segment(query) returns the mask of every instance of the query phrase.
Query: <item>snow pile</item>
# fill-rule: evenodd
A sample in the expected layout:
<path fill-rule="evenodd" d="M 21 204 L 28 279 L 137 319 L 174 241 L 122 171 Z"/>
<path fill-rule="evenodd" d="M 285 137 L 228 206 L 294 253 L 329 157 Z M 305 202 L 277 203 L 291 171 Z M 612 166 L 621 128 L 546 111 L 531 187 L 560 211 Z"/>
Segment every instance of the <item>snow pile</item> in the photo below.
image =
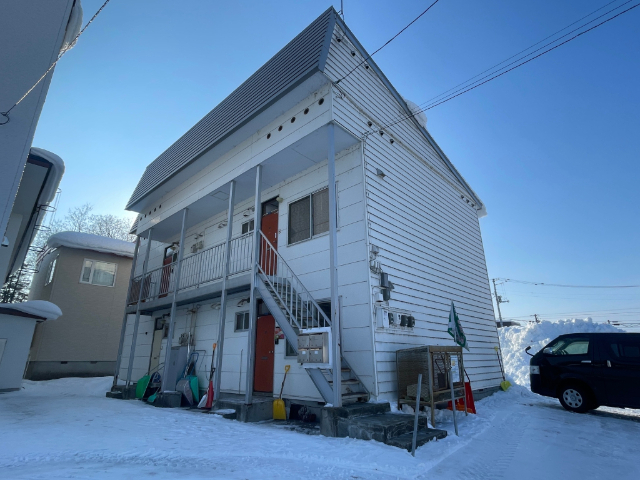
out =
<path fill-rule="evenodd" d="M 64 161 L 57 155 L 47 150 L 34 147 L 30 148 L 30 154 L 43 159 L 51 163 L 52 165 L 50 173 L 39 197 L 40 203 L 51 203 L 55 197 L 58 188 L 65 171 Z"/>
<path fill-rule="evenodd" d="M 403 97 L 404 100 L 410 110 L 414 115 L 419 124 L 426 128 L 427 120 L 426 114 L 422 110 L 419 106 L 412 101 L 407 99 Z"/>
<path fill-rule="evenodd" d="M 135 244 L 133 243 L 92 234 L 68 231 L 55 234 L 50 237 L 47 242 L 48 247 L 54 249 L 63 246 L 71 248 L 86 249 L 105 253 L 109 253 L 132 258 L 134 254 Z"/>
<path fill-rule="evenodd" d="M 96 397 L 105 398 L 105 392 L 110 391 L 113 381 L 113 376 L 105 377 L 77 378 L 66 378 L 44 381 L 37 381 L 23 380 L 24 395 L 35 397 L 45 396 L 51 398 L 74 396 L 85 397 Z"/>
<path fill-rule="evenodd" d="M 559 335 L 573 333 L 610 332 L 620 332 L 624 331 L 610 325 L 594 323 L 590 317 L 586 319 L 579 319 L 561 320 L 557 322 L 542 321 L 541 323 L 533 323 L 522 326 L 507 327 L 498 329 L 504 364 L 505 373 L 511 382 L 529 388 L 529 362 L 531 357 L 524 351 L 527 346 L 531 346 L 530 354 L 535 354 Z"/>
<path fill-rule="evenodd" d="M 62 312 L 58 306 L 50 302 L 41 300 L 34 300 L 21 303 L 8 304 L 6 308 L 7 308 L 44 318 L 47 320 L 54 320 L 61 316 Z"/>

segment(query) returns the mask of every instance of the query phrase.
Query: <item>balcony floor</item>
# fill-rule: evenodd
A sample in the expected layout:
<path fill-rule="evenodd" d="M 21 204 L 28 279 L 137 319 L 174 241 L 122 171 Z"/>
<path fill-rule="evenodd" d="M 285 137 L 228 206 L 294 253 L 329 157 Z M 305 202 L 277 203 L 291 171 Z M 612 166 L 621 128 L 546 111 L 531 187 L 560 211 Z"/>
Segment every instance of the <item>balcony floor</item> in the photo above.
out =
<path fill-rule="evenodd" d="M 178 292 L 176 296 L 176 304 L 179 306 L 211 300 L 221 296 L 222 286 L 222 279 L 219 279 L 198 287 L 192 287 Z M 228 294 L 232 294 L 244 291 L 249 292 L 251 283 L 251 272 L 243 272 L 227 278 L 227 288 Z M 141 315 L 148 315 L 156 311 L 170 309 L 173 296 L 171 293 L 164 297 L 146 301 L 141 303 Z M 137 306 L 134 304 L 127 306 L 126 311 L 129 314 L 135 314 Z"/>

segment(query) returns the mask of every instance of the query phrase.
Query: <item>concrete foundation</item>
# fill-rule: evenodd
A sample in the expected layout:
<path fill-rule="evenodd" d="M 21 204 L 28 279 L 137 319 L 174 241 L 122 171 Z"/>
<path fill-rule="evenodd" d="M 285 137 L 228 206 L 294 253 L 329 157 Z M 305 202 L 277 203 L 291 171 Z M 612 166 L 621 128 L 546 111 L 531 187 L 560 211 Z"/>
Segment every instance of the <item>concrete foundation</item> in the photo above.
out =
<path fill-rule="evenodd" d="M 213 410 L 227 410 L 231 409 L 235 410 L 236 414 L 235 418 L 239 421 L 244 422 L 256 422 L 273 419 L 273 397 L 267 397 L 255 396 L 252 400 L 252 404 L 248 405 L 244 404 L 244 395 L 230 394 L 222 394 L 220 399 L 216 401 Z"/>
<path fill-rule="evenodd" d="M 411 450 L 414 425 L 414 417 L 409 415 L 395 414 L 390 414 L 390 405 L 386 403 L 379 404 L 367 403 L 357 403 L 338 408 L 326 407 L 321 412 L 321 434 L 333 437 L 346 437 L 367 440 L 374 440 L 400 448 Z M 420 417 L 418 426 L 417 447 L 430 441 L 445 438 L 447 434 L 445 430 L 432 429 L 428 428 L 426 417 Z"/>

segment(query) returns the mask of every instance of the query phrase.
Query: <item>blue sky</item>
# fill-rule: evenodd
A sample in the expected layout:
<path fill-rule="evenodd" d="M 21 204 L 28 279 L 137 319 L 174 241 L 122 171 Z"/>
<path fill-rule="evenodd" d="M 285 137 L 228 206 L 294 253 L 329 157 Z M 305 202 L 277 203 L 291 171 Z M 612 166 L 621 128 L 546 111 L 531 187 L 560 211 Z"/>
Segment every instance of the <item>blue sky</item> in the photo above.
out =
<path fill-rule="evenodd" d="M 640 7 L 501 78 L 427 112 L 429 131 L 487 206 L 489 216 L 480 220 L 490 276 L 553 283 L 588 285 L 640 285 L 640 221 L 637 198 L 640 175 L 640 58 Z M 123 208 L 145 167 L 331 4 L 326 1 L 237 2 L 146 0 L 113 0 L 57 67 L 33 145 L 48 149 L 64 158 L 67 169 L 61 185 L 60 212 L 88 201 L 94 204 L 97 212 L 123 214 Z M 502 1 L 443 0 L 374 58 L 398 91 L 419 104 L 544 38 L 608 2 L 604 0 L 514 2 Z M 591 311 L 595 320 L 640 320 L 640 289 L 609 290 L 538 287 L 508 283 L 499 288 L 511 302 L 502 306 L 504 317 L 524 317 L 538 312 L 553 320 Z M 367 50 L 374 51 L 421 12 L 430 2 L 345 1 L 345 20 Z M 86 21 L 98 8 L 103 0 L 83 0 Z M 602 12 L 627 1 L 619 0 Z"/>

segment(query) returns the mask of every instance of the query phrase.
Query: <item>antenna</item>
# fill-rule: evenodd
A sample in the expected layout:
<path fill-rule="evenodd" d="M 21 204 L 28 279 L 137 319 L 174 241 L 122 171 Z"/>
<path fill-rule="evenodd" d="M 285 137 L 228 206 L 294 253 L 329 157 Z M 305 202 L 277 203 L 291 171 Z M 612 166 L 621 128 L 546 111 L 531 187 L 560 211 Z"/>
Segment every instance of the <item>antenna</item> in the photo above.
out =
<path fill-rule="evenodd" d="M 341 15 L 343 22 L 344 20 L 344 4 L 343 0 L 341 0 L 340 5 L 341 3 L 341 9 L 339 13 Z"/>

